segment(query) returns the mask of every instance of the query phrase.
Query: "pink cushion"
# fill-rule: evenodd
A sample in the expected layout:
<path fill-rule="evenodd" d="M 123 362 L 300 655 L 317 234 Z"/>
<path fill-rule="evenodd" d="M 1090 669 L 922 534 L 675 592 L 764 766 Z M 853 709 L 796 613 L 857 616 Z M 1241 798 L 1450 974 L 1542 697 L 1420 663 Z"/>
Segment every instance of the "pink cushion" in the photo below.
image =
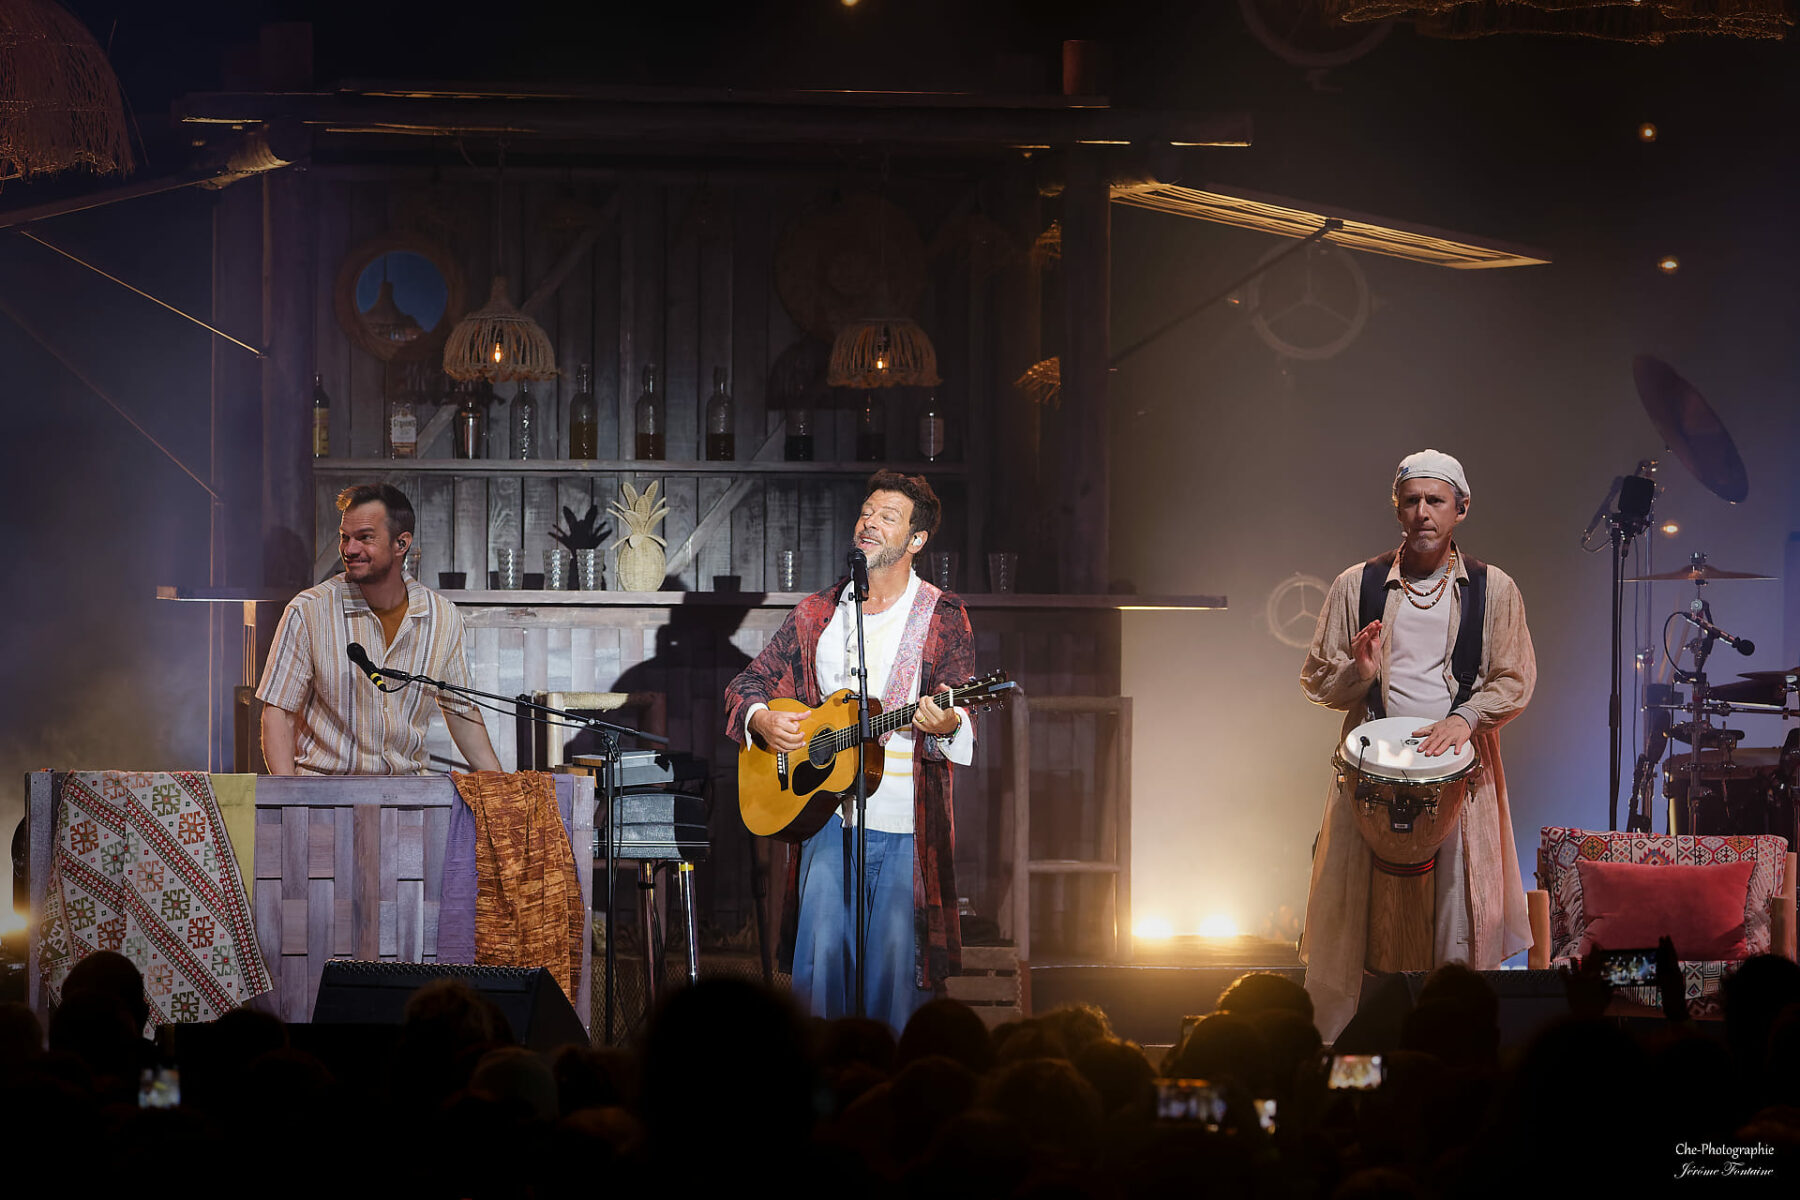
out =
<path fill-rule="evenodd" d="M 1679 959 L 1705 961 L 1731 960 L 1745 957 L 1746 905 L 1752 863 L 1748 861 L 1707 865 L 1654 865 L 1583 860 L 1575 863 L 1580 876 L 1586 921 L 1578 953 L 1585 956 L 1595 944 L 1609 949 L 1627 949 L 1653 946 L 1665 935 L 1672 938 Z"/>

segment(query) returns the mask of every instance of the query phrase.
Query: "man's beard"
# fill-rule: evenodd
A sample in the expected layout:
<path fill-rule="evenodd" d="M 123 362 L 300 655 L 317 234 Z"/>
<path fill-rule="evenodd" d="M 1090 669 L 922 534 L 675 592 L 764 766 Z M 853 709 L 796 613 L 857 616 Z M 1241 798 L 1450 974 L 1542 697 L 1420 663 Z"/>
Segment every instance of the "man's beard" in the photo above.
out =
<path fill-rule="evenodd" d="M 900 548 L 885 544 L 874 555 L 869 558 L 869 565 L 871 569 L 879 569 L 891 566 L 898 562 L 902 556 L 902 552 Z"/>

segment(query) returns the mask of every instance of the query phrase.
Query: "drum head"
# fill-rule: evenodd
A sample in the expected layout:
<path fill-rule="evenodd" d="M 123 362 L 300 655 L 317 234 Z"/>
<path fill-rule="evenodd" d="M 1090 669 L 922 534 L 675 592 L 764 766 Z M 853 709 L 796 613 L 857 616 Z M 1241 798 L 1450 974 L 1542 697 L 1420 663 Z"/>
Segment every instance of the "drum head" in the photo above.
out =
<path fill-rule="evenodd" d="M 1432 783 L 1458 778 L 1474 767 L 1476 758 L 1472 740 L 1453 753 L 1428 758 L 1417 751 L 1422 739 L 1412 737 L 1414 731 L 1433 723 L 1428 719 L 1417 717 L 1390 717 L 1364 723 L 1349 732 L 1340 753 L 1344 764 L 1366 776 L 1401 782 Z"/>

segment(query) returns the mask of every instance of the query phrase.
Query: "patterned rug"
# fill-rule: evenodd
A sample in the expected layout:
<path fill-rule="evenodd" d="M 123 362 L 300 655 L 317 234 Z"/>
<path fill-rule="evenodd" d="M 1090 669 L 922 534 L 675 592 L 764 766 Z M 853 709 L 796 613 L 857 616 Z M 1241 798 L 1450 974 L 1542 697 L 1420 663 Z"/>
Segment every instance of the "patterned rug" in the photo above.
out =
<path fill-rule="evenodd" d="M 141 969 L 154 1023 L 208 1022 L 273 986 L 258 945 L 242 876 L 206 773 L 77 772 L 64 776 L 58 797 L 53 857 L 47 886 L 40 955 L 42 975 L 53 1002 L 60 1002 L 62 986 L 72 966 L 96 949 L 121 952 Z"/>

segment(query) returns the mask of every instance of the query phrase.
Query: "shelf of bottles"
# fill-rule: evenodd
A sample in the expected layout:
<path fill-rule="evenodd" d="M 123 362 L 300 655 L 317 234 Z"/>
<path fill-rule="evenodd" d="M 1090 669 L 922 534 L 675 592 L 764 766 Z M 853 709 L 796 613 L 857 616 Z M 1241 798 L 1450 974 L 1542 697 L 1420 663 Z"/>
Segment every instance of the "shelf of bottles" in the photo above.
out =
<path fill-rule="evenodd" d="M 540 474 L 565 475 L 589 473 L 861 476 L 882 466 L 927 470 L 938 476 L 966 475 L 963 463 L 944 461 L 946 423 L 941 410 L 928 400 L 920 418 L 917 456 L 888 458 L 882 402 L 877 392 L 866 392 L 857 404 L 855 461 L 814 461 L 813 411 L 806 409 L 786 409 L 782 460 L 737 460 L 735 409 L 724 367 L 715 369 L 713 388 L 703 407 L 702 461 L 666 459 L 666 408 L 653 365 L 644 367 L 641 390 L 631 410 L 634 459 L 598 458 L 598 411 L 588 364 L 581 365 L 568 412 L 568 458 L 543 458 L 543 450 L 556 448 L 557 440 L 528 384 L 521 384 L 508 406 L 505 430 L 495 430 L 510 452 L 506 457 L 483 457 L 491 392 L 486 397 L 472 387 L 462 392 L 450 421 L 450 458 L 416 458 L 421 424 L 410 401 L 389 402 L 383 421 L 389 454 L 376 459 L 330 456 L 329 397 L 315 376 L 314 397 L 314 470 L 321 474 L 442 473 L 464 476 Z"/>

